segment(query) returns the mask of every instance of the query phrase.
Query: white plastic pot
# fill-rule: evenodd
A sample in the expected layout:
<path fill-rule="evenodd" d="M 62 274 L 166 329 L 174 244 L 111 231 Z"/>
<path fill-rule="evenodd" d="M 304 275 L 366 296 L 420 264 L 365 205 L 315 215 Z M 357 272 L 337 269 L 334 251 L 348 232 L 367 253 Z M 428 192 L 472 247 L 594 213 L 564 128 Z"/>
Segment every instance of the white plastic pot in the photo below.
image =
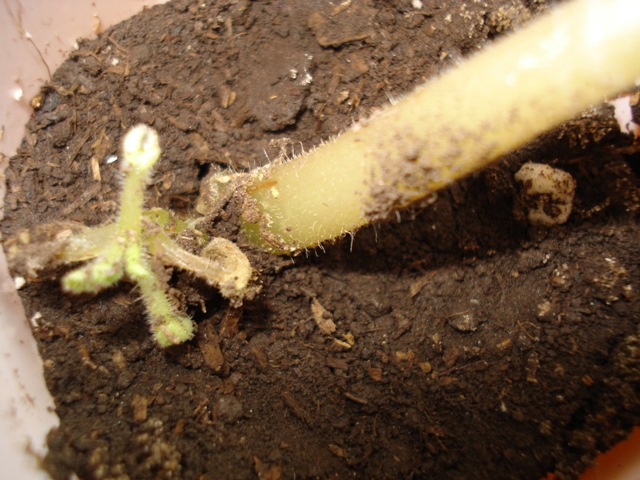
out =
<path fill-rule="evenodd" d="M 160 0 L 7 0 L 0 3 L 0 151 L 5 158 L 0 165 L 0 171 L 4 171 L 7 158 L 14 154 L 24 134 L 24 127 L 31 113 L 30 100 L 38 93 L 40 86 L 50 77 L 47 68 L 53 72 L 73 48 L 77 37 L 93 37 L 99 31 L 140 11 L 143 7 L 164 2 Z M 48 431 L 58 424 L 51 397 L 44 384 L 42 362 L 11 278 L 8 274 L 4 255 L 0 249 L 0 352 L 0 479 L 25 480 L 49 478 L 38 466 L 37 458 L 46 452 L 45 438 Z M 4 199 L 4 181 L 0 187 L 0 199 Z"/>

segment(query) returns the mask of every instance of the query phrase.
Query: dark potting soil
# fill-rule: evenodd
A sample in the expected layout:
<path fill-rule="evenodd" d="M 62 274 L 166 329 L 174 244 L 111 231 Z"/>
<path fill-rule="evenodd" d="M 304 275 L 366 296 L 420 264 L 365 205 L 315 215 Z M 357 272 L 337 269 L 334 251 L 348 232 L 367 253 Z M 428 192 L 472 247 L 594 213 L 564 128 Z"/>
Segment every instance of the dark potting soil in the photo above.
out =
<path fill-rule="evenodd" d="M 610 107 L 603 104 L 442 193 L 430 209 L 404 211 L 398 221 L 363 229 L 354 236 L 295 257 L 270 257 L 245 244 L 231 215 L 223 215 L 209 230 L 236 241 L 247 252 L 260 276 L 263 291 L 241 311 L 231 310 L 218 293 L 184 272 L 172 271 L 172 294 L 198 323 L 198 338 L 181 347 L 163 351 L 153 343 L 136 290 L 125 282 L 94 297 L 63 294 L 55 277 L 25 286 L 20 292 L 29 318 L 38 319 L 34 330 L 62 426 L 51 433 L 45 466 L 54 478 L 113 479 L 172 478 L 203 479 L 356 478 L 537 479 L 551 471 L 570 479 L 640 422 L 640 305 L 639 148 L 619 132 Z M 81 45 L 56 73 L 29 125 L 27 136 L 7 171 L 8 193 L 2 230 L 5 239 L 22 228 L 62 219 L 97 225 L 116 217 L 120 180 L 118 164 L 109 162 L 127 128 L 142 121 L 158 130 L 164 152 L 147 195 L 148 205 L 170 208 L 182 215 L 192 214 L 200 180 L 217 164 L 246 170 L 286 152 L 308 149 L 442 71 L 550 7 L 544 0 L 424 1 L 420 10 L 409 1 L 179 1 L 151 8 Z M 546 229 L 527 226 L 513 175 L 525 161 L 547 162 L 573 174 L 578 184 L 574 210 L 567 225 Z M 318 329 L 312 305 L 338 327 L 331 336 Z"/>

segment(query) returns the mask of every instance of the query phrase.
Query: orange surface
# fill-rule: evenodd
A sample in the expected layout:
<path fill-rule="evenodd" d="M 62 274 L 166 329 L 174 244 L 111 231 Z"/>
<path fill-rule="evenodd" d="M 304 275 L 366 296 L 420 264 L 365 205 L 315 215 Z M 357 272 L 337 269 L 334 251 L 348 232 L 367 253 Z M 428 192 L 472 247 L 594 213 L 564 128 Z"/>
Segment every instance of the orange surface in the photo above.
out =
<path fill-rule="evenodd" d="M 640 427 L 635 427 L 628 438 L 622 441 L 609 451 L 597 457 L 594 466 L 589 468 L 580 476 L 580 480 L 640 480 Z M 556 478 L 555 474 L 550 473 L 542 480 L 553 480 Z"/>

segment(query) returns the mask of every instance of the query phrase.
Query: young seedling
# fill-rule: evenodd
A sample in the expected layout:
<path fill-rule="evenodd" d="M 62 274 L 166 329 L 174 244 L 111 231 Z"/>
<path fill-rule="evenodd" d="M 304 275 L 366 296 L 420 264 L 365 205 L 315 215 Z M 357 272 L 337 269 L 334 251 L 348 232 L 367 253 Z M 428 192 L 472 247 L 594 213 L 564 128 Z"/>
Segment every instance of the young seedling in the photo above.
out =
<path fill-rule="evenodd" d="M 87 228 L 71 222 L 53 224 L 28 232 L 21 232 L 6 244 L 9 262 L 14 271 L 22 271 L 26 278 L 33 280 L 43 268 L 89 260 L 89 262 L 64 275 L 61 282 L 63 290 L 70 293 L 96 293 L 125 278 L 137 284 L 147 309 L 151 330 L 157 343 L 163 347 L 180 344 L 192 338 L 195 326 L 189 317 L 179 312 L 167 293 L 167 286 L 163 280 L 162 263 L 190 271 L 214 286 L 237 307 L 252 290 L 248 287 L 252 272 L 248 259 L 231 241 L 215 237 L 202 251 L 199 257 L 180 248 L 170 236 L 188 228 L 191 224 L 177 221 L 167 212 L 160 209 L 144 211 L 144 193 L 153 168 L 161 153 L 156 132 L 143 124 L 131 129 L 125 136 L 122 149 L 123 158 L 122 167 L 125 177 L 121 198 L 120 213 L 115 223 L 95 228 Z"/>

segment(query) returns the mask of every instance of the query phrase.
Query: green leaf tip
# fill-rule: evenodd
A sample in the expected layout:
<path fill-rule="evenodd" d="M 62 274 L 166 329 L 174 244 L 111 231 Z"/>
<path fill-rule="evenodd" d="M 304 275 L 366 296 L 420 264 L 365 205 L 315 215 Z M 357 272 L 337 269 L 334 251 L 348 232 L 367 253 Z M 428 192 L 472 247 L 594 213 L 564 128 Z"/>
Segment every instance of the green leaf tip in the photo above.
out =
<path fill-rule="evenodd" d="M 155 341 L 160 347 L 165 348 L 181 344 L 191 339 L 194 333 L 194 324 L 190 317 L 183 315 L 173 315 L 170 317 L 165 317 L 161 322 L 152 322 L 152 327 Z"/>
<path fill-rule="evenodd" d="M 174 306 L 166 293 L 166 287 L 144 260 L 141 263 L 148 271 L 146 276 L 138 278 L 137 282 L 140 288 L 143 300 L 146 306 L 153 335 L 158 345 L 164 348 L 180 344 L 189 340 L 193 337 L 194 329 L 194 324 L 190 317 L 177 313 Z"/>
<path fill-rule="evenodd" d="M 96 293 L 111 286 L 120 280 L 123 274 L 122 267 L 120 263 L 109 262 L 100 258 L 66 274 L 62 279 L 62 286 L 65 291 L 77 294 L 86 293 Z"/>
<path fill-rule="evenodd" d="M 161 151 L 159 144 L 158 136 L 154 129 L 144 124 L 139 124 L 129 130 L 124 139 L 122 147 L 123 159 L 122 167 L 125 172 L 133 169 L 139 172 L 146 172 L 150 170 L 160 157 Z"/>

